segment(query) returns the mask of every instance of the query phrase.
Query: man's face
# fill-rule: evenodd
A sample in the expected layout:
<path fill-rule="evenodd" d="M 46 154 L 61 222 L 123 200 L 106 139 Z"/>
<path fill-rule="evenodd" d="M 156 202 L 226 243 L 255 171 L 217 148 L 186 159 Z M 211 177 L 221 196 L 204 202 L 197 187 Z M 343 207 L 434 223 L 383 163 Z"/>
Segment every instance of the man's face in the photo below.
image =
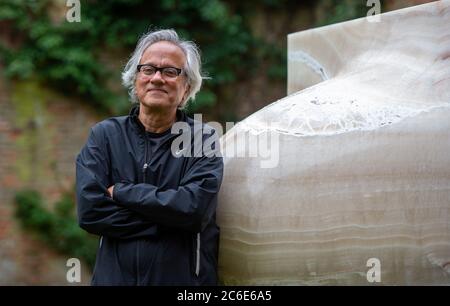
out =
<path fill-rule="evenodd" d="M 176 109 L 179 105 L 184 97 L 187 93 L 188 87 L 184 73 L 174 78 L 166 77 L 159 71 L 152 75 L 145 75 L 142 71 L 137 73 L 135 85 L 138 99 L 141 105 L 157 110 L 169 110 Z M 150 64 L 158 68 L 167 67 L 173 67 L 183 69 L 185 64 L 186 58 L 182 50 L 176 45 L 166 41 L 162 41 L 153 44 L 146 49 L 141 57 L 140 64 Z"/>

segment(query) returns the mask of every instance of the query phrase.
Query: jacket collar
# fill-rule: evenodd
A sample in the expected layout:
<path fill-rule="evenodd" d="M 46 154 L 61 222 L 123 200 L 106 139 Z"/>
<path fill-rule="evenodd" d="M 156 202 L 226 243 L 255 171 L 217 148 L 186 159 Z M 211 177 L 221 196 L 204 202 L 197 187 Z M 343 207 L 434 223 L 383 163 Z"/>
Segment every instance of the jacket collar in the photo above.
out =
<path fill-rule="evenodd" d="M 145 134 L 146 131 L 144 126 L 138 117 L 139 115 L 139 110 L 140 106 L 139 105 L 135 105 L 130 109 L 129 116 L 130 118 L 133 123 L 133 124 L 141 134 Z M 177 118 L 177 122 L 183 121 L 181 122 L 186 122 L 192 126 L 192 122 L 190 122 L 189 118 L 185 113 L 185 112 L 179 109 L 177 109 L 176 114 Z M 181 131 L 177 131 L 177 133 L 172 134 L 175 136 L 179 135 L 183 132 Z"/>

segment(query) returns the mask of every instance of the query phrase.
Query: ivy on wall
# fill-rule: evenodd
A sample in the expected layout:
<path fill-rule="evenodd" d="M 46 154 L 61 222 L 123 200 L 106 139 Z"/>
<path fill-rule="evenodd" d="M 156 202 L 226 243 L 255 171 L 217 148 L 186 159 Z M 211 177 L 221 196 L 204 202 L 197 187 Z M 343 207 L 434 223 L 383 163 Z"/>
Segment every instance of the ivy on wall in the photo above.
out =
<path fill-rule="evenodd" d="M 88 264 L 91 269 L 94 265 L 98 241 L 97 237 L 89 234 L 80 228 L 76 219 L 74 211 L 75 203 L 73 194 L 67 193 L 55 204 L 53 210 L 49 210 L 42 197 L 38 192 L 31 190 L 22 190 L 16 194 L 15 200 L 16 204 L 16 215 L 24 228 L 34 234 L 40 240 L 55 250 L 72 257 L 79 258 Z"/>
<path fill-rule="evenodd" d="M 152 28 L 175 28 L 182 37 L 198 42 L 203 54 L 204 69 L 211 78 L 207 82 L 189 111 L 194 111 L 215 105 L 219 99 L 226 104 L 218 94 L 222 85 L 229 85 L 254 77 L 261 63 L 268 63 L 267 73 L 270 79 L 286 80 L 286 50 L 270 44 L 254 36 L 249 24 L 256 7 L 269 11 L 287 12 L 300 6 L 297 0 L 266 0 L 257 2 L 230 0 L 166 0 L 156 1 L 134 0 L 111 0 L 107 1 L 93 0 L 80 1 L 81 22 L 67 22 L 65 15 L 68 9 L 64 1 L 48 0 L 9 0 L 0 2 L 0 27 L 8 30 L 10 42 L 0 39 L 0 53 L 7 77 L 24 79 L 37 78 L 43 84 L 67 94 L 81 96 L 85 101 L 110 114 L 125 113 L 129 107 L 126 91 L 120 84 L 120 72 L 140 36 Z M 324 0 L 316 1 L 302 1 L 301 5 L 315 7 L 318 15 L 316 24 L 311 26 L 323 25 L 364 16 L 369 8 L 364 0 Z M 111 54 L 120 54 L 113 65 L 104 64 L 104 59 Z"/>
<path fill-rule="evenodd" d="M 9 29 L 10 39 L 14 40 L 14 46 L 3 41 L 0 45 L 0 54 L 3 60 L 7 77 L 20 79 L 37 78 L 44 84 L 62 92 L 83 97 L 86 101 L 111 114 L 125 113 L 129 106 L 125 88 L 117 95 L 108 83 L 112 80 L 115 87 L 119 87 L 120 71 L 133 49 L 140 35 L 153 28 L 175 28 L 183 38 L 194 40 L 203 52 L 204 69 L 211 78 L 199 94 L 191 111 L 214 105 L 218 100 L 216 88 L 224 84 L 229 84 L 251 77 L 256 73 L 259 61 L 271 62 L 270 77 L 277 78 L 284 78 L 286 74 L 285 64 L 279 69 L 285 52 L 252 36 L 245 17 L 252 15 L 252 7 L 240 1 L 200 0 L 171 0 L 153 1 L 137 0 L 81 1 L 81 22 L 68 23 L 65 19 L 66 7 L 59 8 L 59 15 L 52 14 L 56 1 L 12 0 L 0 3 L 0 22 L 2 26 Z M 106 55 L 117 52 L 123 54 L 122 63 L 113 68 L 102 62 Z M 259 4 L 270 8 L 289 1 L 264 1 Z"/>

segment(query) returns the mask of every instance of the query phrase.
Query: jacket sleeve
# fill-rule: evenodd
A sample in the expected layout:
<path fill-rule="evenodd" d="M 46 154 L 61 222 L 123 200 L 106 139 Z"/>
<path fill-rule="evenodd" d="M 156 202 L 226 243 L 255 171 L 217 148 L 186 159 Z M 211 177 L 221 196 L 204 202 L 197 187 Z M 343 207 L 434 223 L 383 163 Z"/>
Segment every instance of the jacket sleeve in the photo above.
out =
<path fill-rule="evenodd" d="M 206 226 L 215 213 L 217 202 L 216 198 L 221 184 L 223 173 L 223 161 L 221 157 L 205 157 L 192 158 L 194 161 L 182 179 L 178 188 L 163 190 L 153 185 L 149 184 L 116 183 L 113 192 L 113 198 L 122 205 L 135 211 L 158 224 L 169 227 L 175 227 L 194 232 L 201 232 Z"/>
<path fill-rule="evenodd" d="M 157 228 L 156 224 L 145 219 L 134 212 L 120 205 L 109 196 L 107 188 L 111 185 L 109 177 L 109 159 L 105 149 L 99 143 L 93 129 L 92 129 L 86 144 L 82 149 L 76 160 L 76 187 L 78 219 L 80 227 L 93 234 L 122 239 L 134 238 L 152 235 L 156 233 Z"/>

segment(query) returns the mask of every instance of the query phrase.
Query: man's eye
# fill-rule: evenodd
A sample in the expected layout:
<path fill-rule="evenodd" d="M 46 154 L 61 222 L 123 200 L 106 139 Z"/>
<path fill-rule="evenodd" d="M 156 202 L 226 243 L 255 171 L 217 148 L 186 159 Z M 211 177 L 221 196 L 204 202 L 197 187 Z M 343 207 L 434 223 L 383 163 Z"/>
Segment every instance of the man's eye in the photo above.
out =
<path fill-rule="evenodd" d="M 154 74 L 155 71 L 156 70 L 151 67 L 144 67 L 143 66 L 142 71 L 144 74 L 149 75 Z"/>
<path fill-rule="evenodd" d="M 168 68 L 164 70 L 164 74 L 170 77 L 173 77 L 178 75 L 177 70 L 172 68 Z"/>

